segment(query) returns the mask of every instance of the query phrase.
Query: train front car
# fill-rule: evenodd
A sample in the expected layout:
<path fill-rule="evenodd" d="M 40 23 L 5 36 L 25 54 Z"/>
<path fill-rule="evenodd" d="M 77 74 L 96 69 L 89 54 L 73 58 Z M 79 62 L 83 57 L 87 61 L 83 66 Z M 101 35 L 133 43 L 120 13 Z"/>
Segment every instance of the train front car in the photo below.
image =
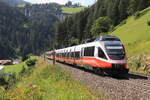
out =
<path fill-rule="evenodd" d="M 106 65 L 105 67 L 107 68 L 104 68 L 105 73 L 109 74 L 110 75 L 114 75 L 118 74 L 116 75 L 123 74 L 127 74 L 129 70 L 127 67 L 127 60 L 124 46 L 123 45 L 119 39 L 117 37 L 113 36 L 104 36 L 100 38 L 100 42 L 102 46 L 105 53 L 106 58 L 104 59 L 107 59 L 108 66 Z M 100 55 L 101 53 L 100 54 L 101 50 L 97 51 L 99 52 Z"/>

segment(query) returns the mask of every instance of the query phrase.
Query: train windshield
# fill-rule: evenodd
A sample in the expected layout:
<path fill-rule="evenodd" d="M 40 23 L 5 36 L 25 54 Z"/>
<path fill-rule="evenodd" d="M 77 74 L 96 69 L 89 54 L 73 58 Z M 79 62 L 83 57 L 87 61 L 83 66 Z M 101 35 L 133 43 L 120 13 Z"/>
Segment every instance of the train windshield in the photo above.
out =
<path fill-rule="evenodd" d="M 111 59 L 118 60 L 126 58 L 125 57 L 125 52 L 121 42 L 119 41 L 106 41 L 104 42 L 106 49 L 107 53 Z"/>

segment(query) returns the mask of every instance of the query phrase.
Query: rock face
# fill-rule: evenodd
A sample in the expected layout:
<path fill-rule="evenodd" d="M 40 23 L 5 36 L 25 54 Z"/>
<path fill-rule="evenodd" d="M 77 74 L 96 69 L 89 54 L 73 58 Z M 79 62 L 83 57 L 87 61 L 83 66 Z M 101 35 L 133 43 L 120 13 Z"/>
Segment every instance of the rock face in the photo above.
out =
<path fill-rule="evenodd" d="M 72 15 L 72 14 L 63 13 L 61 10 L 61 8 L 62 6 L 58 4 L 54 3 L 49 3 L 51 4 L 41 4 L 27 5 L 21 8 L 19 8 L 17 9 L 27 17 L 32 18 L 35 16 L 39 15 L 40 14 L 44 15 L 44 13 L 49 14 L 51 14 L 55 16 L 60 20 L 58 21 L 64 21 L 66 17 L 68 17 Z"/>
<path fill-rule="evenodd" d="M 64 21 L 65 19 L 66 18 L 70 16 L 72 16 L 72 14 L 60 13 L 56 13 L 57 16 L 60 21 Z"/>

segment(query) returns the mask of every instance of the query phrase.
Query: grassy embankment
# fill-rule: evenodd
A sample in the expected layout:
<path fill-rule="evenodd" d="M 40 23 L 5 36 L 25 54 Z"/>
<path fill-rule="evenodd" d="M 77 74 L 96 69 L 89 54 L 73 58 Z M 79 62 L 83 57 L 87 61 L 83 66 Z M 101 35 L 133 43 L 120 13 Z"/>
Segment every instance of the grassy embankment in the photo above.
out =
<path fill-rule="evenodd" d="M 17 7 L 21 8 L 25 7 L 25 4 L 21 4 L 17 5 Z"/>
<path fill-rule="evenodd" d="M 72 14 L 79 12 L 85 9 L 85 7 L 79 7 L 75 8 L 69 7 L 62 7 L 62 11 L 63 13 Z"/>
<path fill-rule="evenodd" d="M 26 66 L 25 62 L 22 62 L 22 63 L 14 65 L 10 65 L 4 66 L 5 68 L 4 67 L 4 72 L 8 73 L 9 72 L 15 72 L 16 74 L 20 74 L 18 73 L 21 72 L 22 68 L 23 70 L 23 67 L 27 68 L 27 64 Z"/>
<path fill-rule="evenodd" d="M 132 16 L 127 19 L 128 20 L 123 21 L 120 25 L 116 27 L 116 30 L 111 33 L 111 34 L 116 36 L 120 38 L 125 45 L 127 51 L 127 55 L 129 58 L 129 66 L 132 71 L 136 71 L 141 72 L 150 73 L 150 25 L 147 23 L 150 23 L 150 7 L 142 11 L 135 14 L 135 16 Z"/>
<path fill-rule="evenodd" d="M 68 73 L 64 72 L 57 66 L 53 67 L 55 66 L 50 65 L 46 62 L 40 59 L 38 59 L 38 61 L 34 68 L 33 72 L 24 76 L 23 77 L 20 81 L 16 83 L 15 87 L 11 89 L 6 91 L 1 86 L 0 91 L 0 99 L 3 100 L 100 100 L 98 99 L 102 100 L 105 98 L 102 96 L 100 96 L 94 93 L 94 94 L 87 88 L 83 85 L 77 81 L 71 78 L 71 77 Z M 24 63 L 21 64 L 13 66 L 7 66 L 6 71 L 14 71 L 18 73 L 20 72 L 23 65 L 25 66 Z M 11 68 L 12 67 L 14 68 Z"/>

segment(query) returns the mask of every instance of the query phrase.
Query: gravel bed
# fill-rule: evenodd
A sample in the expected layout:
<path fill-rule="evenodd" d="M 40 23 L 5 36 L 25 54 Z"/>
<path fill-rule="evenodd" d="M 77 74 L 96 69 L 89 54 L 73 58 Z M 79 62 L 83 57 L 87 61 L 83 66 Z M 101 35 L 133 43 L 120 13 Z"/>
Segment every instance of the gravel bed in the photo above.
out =
<path fill-rule="evenodd" d="M 94 72 L 87 70 L 83 68 L 76 68 L 72 66 L 64 64 L 59 63 L 55 63 L 57 64 L 65 71 L 70 73 L 72 76 L 73 77 L 81 82 L 94 91 L 99 91 L 103 90 L 107 97 L 111 100 L 150 100 L 150 80 L 146 76 L 134 75 L 133 73 L 121 78 L 116 78 L 108 76 L 102 76 L 94 73 Z"/>

